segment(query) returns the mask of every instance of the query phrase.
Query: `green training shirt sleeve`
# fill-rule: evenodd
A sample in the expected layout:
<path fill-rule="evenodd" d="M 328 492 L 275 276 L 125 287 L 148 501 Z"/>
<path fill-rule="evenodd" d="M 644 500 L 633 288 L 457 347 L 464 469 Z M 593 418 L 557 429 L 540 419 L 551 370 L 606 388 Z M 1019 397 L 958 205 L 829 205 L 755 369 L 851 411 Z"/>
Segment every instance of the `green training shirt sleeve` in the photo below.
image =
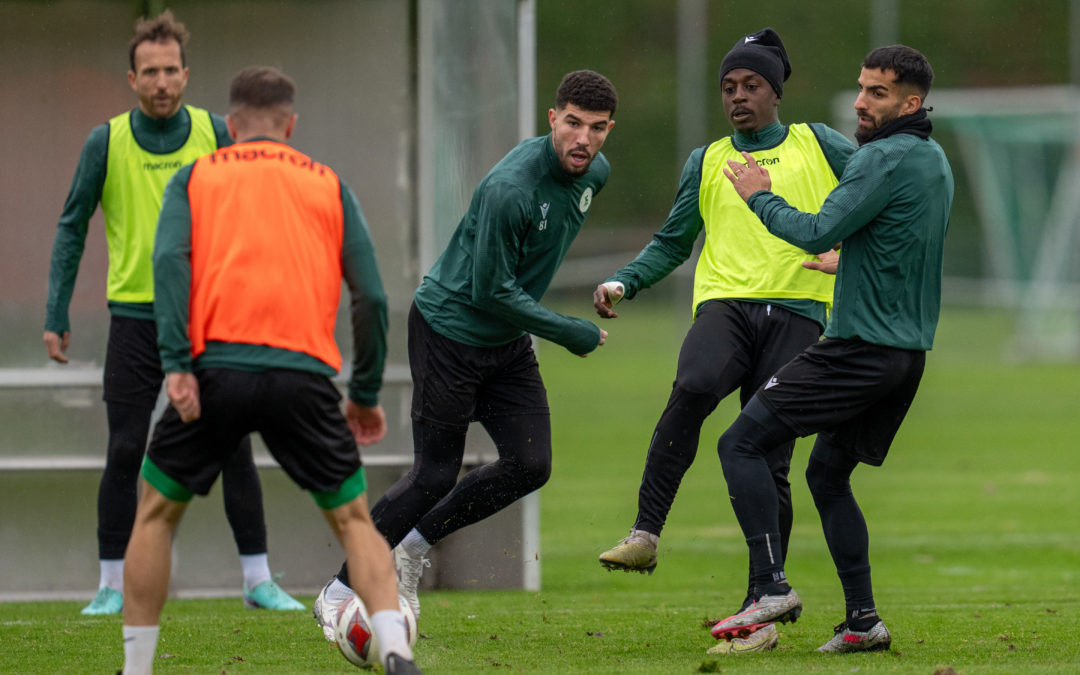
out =
<path fill-rule="evenodd" d="M 231 137 L 228 130 L 226 121 L 222 116 L 210 113 L 211 122 L 215 135 L 218 148 L 222 148 L 232 145 L 234 141 Z"/>
<path fill-rule="evenodd" d="M 838 180 L 841 178 L 848 162 L 856 149 L 855 144 L 841 133 L 821 123 L 809 123 L 809 126 L 818 140 L 826 159 Z"/>
<path fill-rule="evenodd" d="M 192 271 L 191 266 L 191 212 L 187 188 L 194 165 L 187 165 L 178 170 L 166 185 L 154 243 L 153 268 L 155 300 L 154 308 L 158 337 L 158 345 L 164 372 L 192 372 L 191 344 L 189 334 L 189 307 Z"/>
<path fill-rule="evenodd" d="M 108 123 L 96 127 L 91 131 L 83 147 L 73 180 L 60 217 L 51 257 L 46 308 L 45 330 L 61 334 L 70 330 L 70 324 L 68 312 L 82 255 L 84 251 L 89 221 L 100 201 L 105 179 L 109 132 Z"/>
<path fill-rule="evenodd" d="M 350 290 L 353 343 L 352 371 L 348 386 L 349 399 L 358 404 L 370 407 L 377 405 L 382 384 L 387 348 L 386 336 L 388 323 L 387 314 L 387 299 L 378 270 L 374 246 L 357 197 L 345 184 L 341 183 L 341 198 L 344 216 L 342 259 L 343 276 Z"/>
<path fill-rule="evenodd" d="M 794 245 L 809 251 L 819 251 L 831 248 L 871 221 L 888 203 L 891 192 L 888 173 L 882 153 L 877 149 L 868 145 L 853 155 L 839 183 L 825 200 L 820 211 L 815 214 L 802 212 L 789 205 L 782 197 L 764 190 L 752 194 L 748 203 L 770 232 Z"/>
<path fill-rule="evenodd" d="M 606 280 L 623 282 L 625 289 L 624 299 L 633 298 L 638 292 L 659 282 L 690 257 L 696 239 L 704 226 L 704 222 L 700 212 L 699 199 L 702 163 L 705 147 L 693 151 L 683 167 L 674 203 L 662 228 L 633 260 Z"/>
<path fill-rule="evenodd" d="M 517 187 L 489 182 L 484 186 L 478 206 L 474 252 L 472 262 L 472 302 L 524 331 L 561 345 L 577 355 L 590 353 L 598 346 L 601 336 L 600 329 L 589 321 L 556 313 L 544 307 L 521 287 L 517 278 L 531 222 L 527 199 Z"/>

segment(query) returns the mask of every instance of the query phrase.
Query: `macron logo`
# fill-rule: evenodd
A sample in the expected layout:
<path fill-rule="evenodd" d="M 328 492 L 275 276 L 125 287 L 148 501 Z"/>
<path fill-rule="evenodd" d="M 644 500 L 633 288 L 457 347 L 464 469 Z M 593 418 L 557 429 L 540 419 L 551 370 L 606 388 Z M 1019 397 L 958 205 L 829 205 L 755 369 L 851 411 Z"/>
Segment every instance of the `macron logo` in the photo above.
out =
<path fill-rule="evenodd" d="M 776 377 L 772 377 L 768 383 L 762 388 L 766 390 L 768 389 L 779 384 L 779 382 L 777 378 Z"/>
<path fill-rule="evenodd" d="M 755 36 L 746 36 L 744 39 L 744 44 L 745 44 L 757 41 L 759 39 Z"/>

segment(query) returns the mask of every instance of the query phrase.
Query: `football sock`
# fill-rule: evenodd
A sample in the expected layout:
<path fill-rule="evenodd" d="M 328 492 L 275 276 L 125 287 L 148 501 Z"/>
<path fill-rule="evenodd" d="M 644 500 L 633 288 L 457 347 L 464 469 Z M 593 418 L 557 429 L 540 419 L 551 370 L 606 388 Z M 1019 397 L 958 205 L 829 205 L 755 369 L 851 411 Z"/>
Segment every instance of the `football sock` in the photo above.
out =
<path fill-rule="evenodd" d="M 272 576 L 268 564 L 268 553 L 260 553 L 262 554 L 242 555 L 239 556 L 241 561 L 244 585 L 250 590 L 267 581 L 272 580 Z"/>
<path fill-rule="evenodd" d="M 153 661 L 159 634 L 159 626 L 131 626 L 126 625 L 122 627 L 125 661 L 122 675 L 151 675 L 153 668 Z"/>
<path fill-rule="evenodd" d="M 100 559 L 100 570 L 99 589 L 107 587 L 122 593 L 123 587 L 124 559 Z"/>
<path fill-rule="evenodd" d="M 847 624 L 849 629 L 856 632 L 867 632 L 880 620 L 875 607 L 869 607 L 848 612 Z"/>
<path fill-rule="evenodd" d="M 771 582 L 763 586 L 758 586 L 755 593 L 759 599 L 764 596 L 782 596 L 787 594 L 792 590 L 790 585 L 786 581 L 782 579 L 783 580 Z"/>
<path fill-rule="evenodd" d="M 405 537 L 400 544 L 405 552 L 414 558 L 419 558 L 426 554 L 433 546 L 414 528 Z"/>
<path fill-rule="evenodd" d="M 342 563 L 341 567 L 335 577 L 339 581 L 344 585 L 350 586 L 350 582 L 349 578 L 347 565 L 347 561 Z"/>
<path fill-rule="evenodd" d="M 872 587 L 870 566 L 866 565 L 850 569 L 844 569 L 838 571 L 845 598 L 845 614 L 849 621 L 855 617 L 873 612 L 875 602 Z"/>
<path fill-rule="evenodd" d="M 760 590 L 774 583 L 786 581 L 784 570 L 784 558 L 780 547 L 781 539 L 779 532 L 774 532 L 746 538 L 750 556 L 751 567 L 754 571 L 754 587 Z M 767 594 L 774 594 L 762 591 L 755 594 L 759 596 Z"/>
<path fill-rule="evenodd" d="M 371 617 L 372 628 L 379 642 L 380 648 L 380 657 L 385 668 L 387 656 L 391 653 L 395 653 L 409 660 L 413 660 L 413 655 L 406 632 L 406 620 L 399 610 L 384 610 L 374 613 Z"/>
<path fill-rule="evenodd" d="M 326 588 L 325 596 L 330 603 L 337 604 L 347 601 L 354 595 L 354 591 L 335 577 Z"/>
<path fill-rule="evenodd" d="M 659 535 L 649 532 L 645 530 L 637 529 L 633 529 L 631 533 L 633 535 L 643 536 L 654 546 L 658 546 Z"/>

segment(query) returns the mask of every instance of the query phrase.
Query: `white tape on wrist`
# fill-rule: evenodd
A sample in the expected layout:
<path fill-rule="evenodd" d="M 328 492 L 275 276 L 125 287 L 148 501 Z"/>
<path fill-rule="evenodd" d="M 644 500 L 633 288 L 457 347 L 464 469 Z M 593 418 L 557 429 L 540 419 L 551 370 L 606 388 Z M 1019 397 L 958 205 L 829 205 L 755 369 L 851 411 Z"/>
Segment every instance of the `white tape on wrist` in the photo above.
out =
<path fill-rule="evenodd" d="M 625 291 L 624 284 L 616 281 L 617 282 L 605 282 L 603 285 L 607 292 L 608 297 L 612 305 L 618 303 L 622 298 Z"/>

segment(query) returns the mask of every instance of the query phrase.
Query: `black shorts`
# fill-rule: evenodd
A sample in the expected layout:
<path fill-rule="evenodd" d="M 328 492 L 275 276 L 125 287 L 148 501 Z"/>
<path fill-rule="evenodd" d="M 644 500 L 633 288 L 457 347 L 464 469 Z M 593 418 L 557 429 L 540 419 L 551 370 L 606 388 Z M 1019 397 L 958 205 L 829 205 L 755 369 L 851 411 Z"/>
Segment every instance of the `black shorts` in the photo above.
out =
<path fill-rule="evenodd" d="M 140 319 L 111 315 L 103 379 L 103 401 L 119 403 L 153 409 L 160 391 L 163 375 L 157 343 L 156 324 L 153 320 Z"/>
<path fill-rule="evenodd" d="M 683 340 L 679 355 L 676 385 L 686 391 L 697 394 L 710 393 L 721 399 L 740 387 L 740 403 L 745 405 L 758 388 L 772 375 L 808 346 L 818 341 L 822 329 L 817 322 L 775 305 L 739 300 L 711 300 L 698 307 L 696 319 Z"/>
<path fill-rule="evenodd" d="M 809 347 L 778 371 L 758 392 L 757 398 L 801 437 L 816 433 L 827 438 L 829 444 L 861 462 L 877 466 L 881 465 L 918 389 L 925 363 L 925 352 L 900 349 L 871 344 L 858 340 L 828 338 Z"/>
<path fill-rule="evenodd" d="M 494 347 L 480 347 L 463 344 L 437 333 L 423 317 L 414 302 L 408 316 L 408 345 L 410 368 L 413 382 L 412 413 L 413 419 L 456 430 L 465 430 L 471 421 L 486 421 L 500 417 L 534 414 L 549 415 L 547 396 L 530 338 L 528 334 L 507 344 Z"/>
<path fill-rule="evenodd" d="M 190 500 L 191 493 L 206 495 L 229 457 L 245 435 L 258 430 L 273 457 L 297 484 L 313 493 L 322 508 L 331 508 L 349 501 L 364 492 L 364 480 L 359 451 L 340 409 L 341 395 L 328 378 L 320 374 L 284 369 L 255 372 L 213 367 L 196 373 L 200 388 L 201 418 L 185 424 L 171 405 L 154 430 L 143 471 L 144 477 L 168 498 L 180 501 Z"/>

